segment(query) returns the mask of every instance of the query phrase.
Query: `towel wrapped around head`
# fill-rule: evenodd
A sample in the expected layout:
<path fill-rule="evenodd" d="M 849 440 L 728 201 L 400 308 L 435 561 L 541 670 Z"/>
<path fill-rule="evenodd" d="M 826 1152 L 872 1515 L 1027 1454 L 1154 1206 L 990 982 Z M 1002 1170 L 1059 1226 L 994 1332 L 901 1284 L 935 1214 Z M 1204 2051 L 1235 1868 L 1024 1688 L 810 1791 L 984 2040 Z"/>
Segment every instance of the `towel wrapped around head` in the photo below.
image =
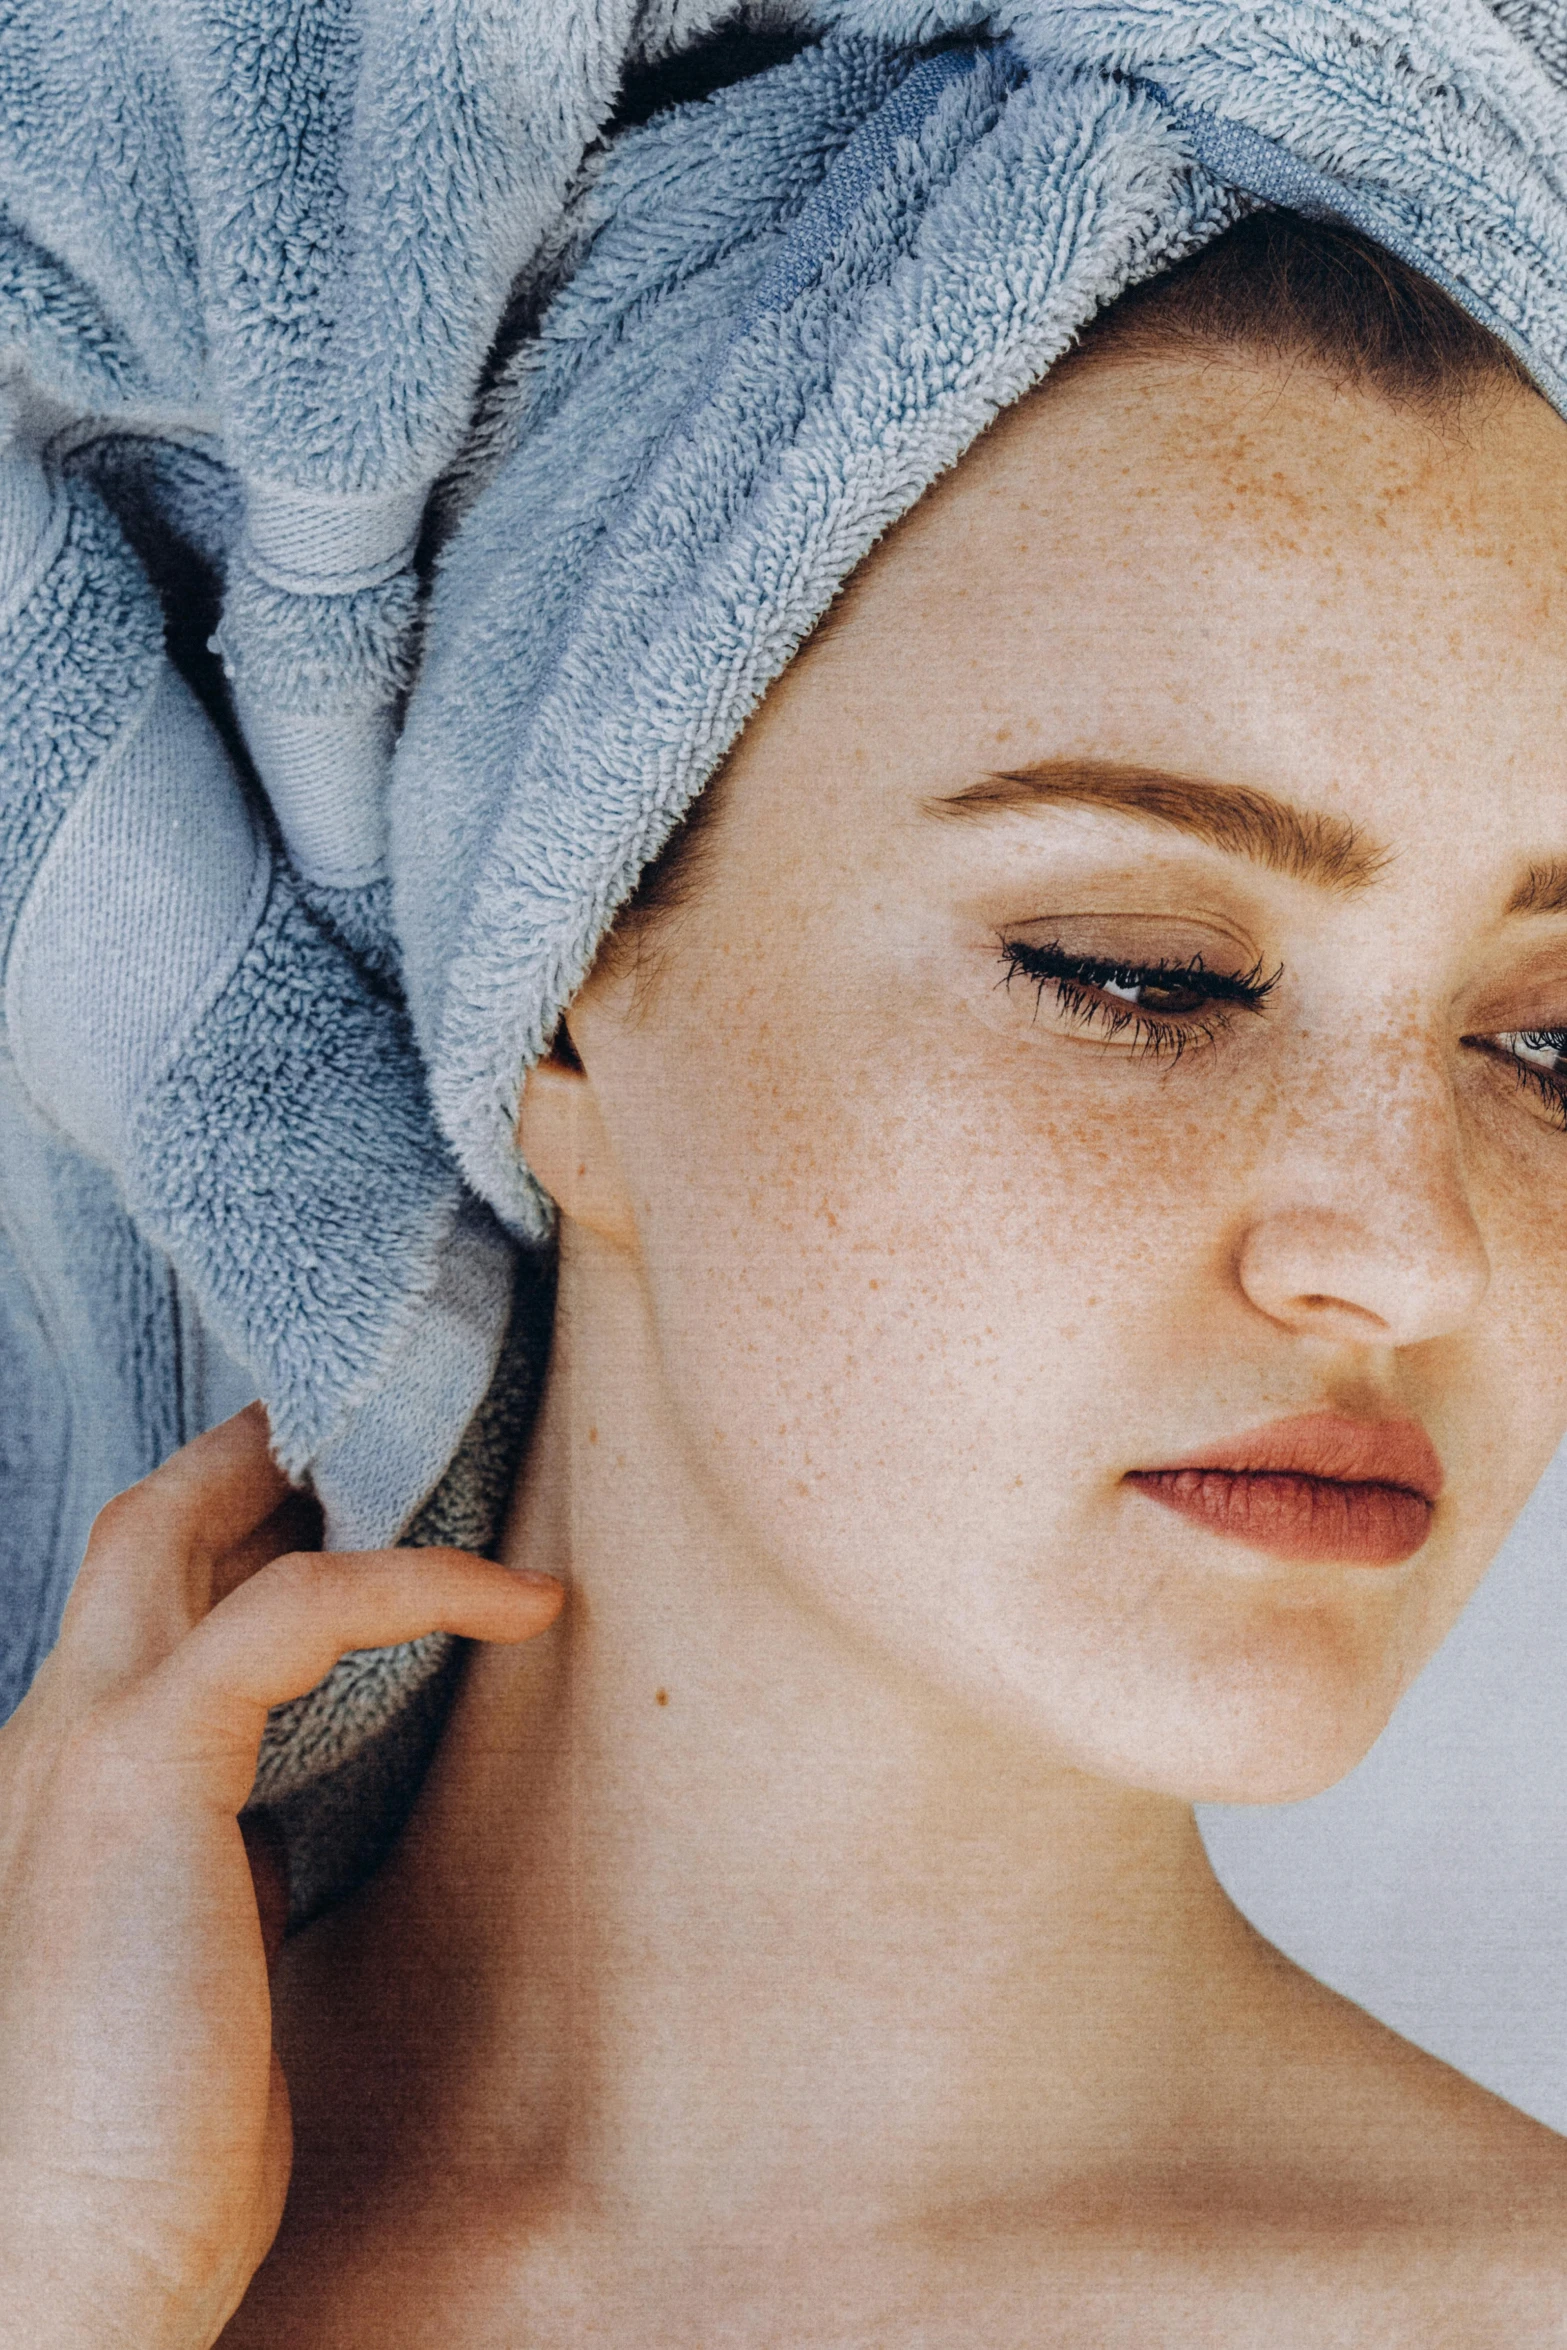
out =
<path fill-rule="evenodd" d="M 267 1400 L 281 1459 L 320 1491 L 336 1544 L 395 1538 L 439 1485 L 497 1374 L 522 1252 L 543 1248 L 550 1218 L 513 1141 L 519 1091 L 615 916 L 768 689 L 874 542 L 1120 293 L 1189 256 L 1261 203 L 1351 224 L 1434 280 L 1513 350 L 1545 397 L 1567 412 L 1567 12 L 1554 0 L 1001 0 L 768 0 L 738 14 L 720 0 L 371 6 L 368 0 L 17 0 L 0 33 L 0 1369 L 20 1396 L 7 1453 L 6 1685 L 13 1702 L 47 1643 L 80 1548 L 81 1511 L 182 1432 L 197 1344 Z M 274 1800 L 351 1761 L 439 1670 L 441 1645 L 338 1674 L 271 1725 L 261 1783 Z M 106 1267 L 92 1312 L 142 1335 L 82 1374 L 65 1304 Z"/>

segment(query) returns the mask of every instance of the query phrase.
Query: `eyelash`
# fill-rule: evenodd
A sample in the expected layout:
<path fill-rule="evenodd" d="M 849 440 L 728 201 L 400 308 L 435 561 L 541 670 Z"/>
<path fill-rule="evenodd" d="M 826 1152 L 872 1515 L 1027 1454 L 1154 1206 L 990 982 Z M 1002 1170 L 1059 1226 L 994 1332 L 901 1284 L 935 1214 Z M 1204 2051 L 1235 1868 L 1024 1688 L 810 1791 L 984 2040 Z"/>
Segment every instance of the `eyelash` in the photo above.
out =
<path fill-rule="evenodd" d="M 1544 1108 L 1551 1123 L 1567 1133 L 1567 1069 L 1558 1074 L 1525 1060 L 1515 1053 L 1496 1053 L 1494 1039 L 1471 1039 L 1494 1058 L 1504 1059 L 1512 1066 L 1519 1089 L 1534 1094 Z M 1516 1042 L 1537 1049 L 1551 1049 L 1567 1057 L 1567 1030 L 1505 1032 Z"/>
<path fill-rule="evenodd" d="M 1005 970 L 999 985 L 1009 989 L 1020 976 L 1035 986 L 1036 1010 L 1047 985 L 1054 985 L 1059 1007 L 1083 1027 L 1097 1026 L 1107 1041 L 1132 1030 L 1134 1049 L 1139 1057 L 1177 1059 L 1192 1043 L 1209 1044 L 1229 1026 L 1231 1010 L 1260 1011 L 1282 975 L 1282 966 L 1264 978 L 1261 959 L 1241 975 L 1208 971 L 1199 953 L 1182 964 L 1168 961 L 1133 964 L 1070 953 L 1056 941 L 1037 946 L 1005 938 L 1000 942 Z M 1124 988 L 1160 986 L 1170 990 L 1183 986 L 1217 1008 L 1209 1014 L 1160 1015 L 1094 992 L 1108 985 Z"/>
<path fill-rule="evenodd" d="M 1261 1011 L 1282 975 L 1282 965 L 1264 978 L 1261 959 L 1242 975 L 1207 971 L 1200 953 L 1183 964 L 1166 961 L 1132 964 L 1072 954 L 1054 941 L 1038 947 L 1019 940 L 1001 940 L 1004 975 L 998 984 L 1008 989 L 1021 976 L 1035 987 L 1036 1009 L 1047 984 L 1055 987 L 1058 1007 L 1084 1027 L 1097 1026 L 1108 1041 L 1132 1028 L 1138 1057 L 1177 1059 L 1193 1043 L 1209 1043 L 1229 1026 L 1229 1010 Z M 1557 1129 L 1567 1133 L 1567 1067 L 1559 1074 L 1496 1046 L 1503 1040 L 1477 1037 L 1465 1040 L 1510 1065 L 1519 1089 L 1533 1094 Z M 1120 987 L 1185 985 L 1219 1009 L 1206 1017 L 1158 1015 L 1097 993 L 1108 983 Z M 1550 1049 L 1567 1059 L 1567 1030 L 1505 1032 L 1516 1043 L 1538 1050 Z"/>

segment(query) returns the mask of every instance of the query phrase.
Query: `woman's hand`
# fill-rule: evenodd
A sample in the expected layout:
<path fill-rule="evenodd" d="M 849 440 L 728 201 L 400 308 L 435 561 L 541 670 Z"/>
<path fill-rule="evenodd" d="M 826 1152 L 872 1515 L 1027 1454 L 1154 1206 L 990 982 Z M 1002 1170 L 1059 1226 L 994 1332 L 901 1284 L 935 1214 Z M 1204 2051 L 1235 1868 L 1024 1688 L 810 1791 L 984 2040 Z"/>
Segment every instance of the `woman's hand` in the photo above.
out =
<path fill-rule="evenodd" d="M 254 1878 L 236 1815 L 249 1793 L 267 1708 L 312 1688 L 342 1653 L 442 1631 L 513 1642 L 543 1631 L 561 1606 L 561 1587 L 455 1550 L 409 1549 L 331 1556 L 299 1549 L 301 1504 L 269 1456 L 265 1415 L 258 1404 L 194 1442 L 100 1515 L 53 1654 L 0 1736 L 0 2343 L 8 2350 L 179 2350 L 212 2344 L 238 2303 L 280 2220 L 292 2152 L 287 2091 L 273 2048 L 261 1909 L 269 1891 L 264 1865 Z"/>

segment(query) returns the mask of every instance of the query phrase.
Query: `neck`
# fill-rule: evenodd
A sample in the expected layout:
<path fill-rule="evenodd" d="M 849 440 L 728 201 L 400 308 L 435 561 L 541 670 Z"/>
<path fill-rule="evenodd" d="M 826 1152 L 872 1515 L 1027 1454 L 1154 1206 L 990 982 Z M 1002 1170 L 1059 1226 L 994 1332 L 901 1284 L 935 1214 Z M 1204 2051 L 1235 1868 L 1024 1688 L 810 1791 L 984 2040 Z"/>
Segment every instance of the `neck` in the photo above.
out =
<path fill-rule="evenodd" d="M 656 1351 L 635 1281 L 620 1259 L 567 1255 L 556 1359 L 504 1555 L 564 1576 L 571 1594 L 560 1626 L 526 1650 L 477 1652 L 416 1821 L 382 1889 L 379 1947 L 419 1950 L 448 2024 L 438 2092 L 419 2129 L 431 2160 L 488 2161 L 671 2239 L 717 2228 L 890 2225 L 1037 2200 L 1188 2142 L 1223 2012 L 1254 1956 L 1250 1938 L 1214 1882 L 1187 1807 L 1087 1778 L 850 1641 L 716 1519 L 660 1400 Z"/>

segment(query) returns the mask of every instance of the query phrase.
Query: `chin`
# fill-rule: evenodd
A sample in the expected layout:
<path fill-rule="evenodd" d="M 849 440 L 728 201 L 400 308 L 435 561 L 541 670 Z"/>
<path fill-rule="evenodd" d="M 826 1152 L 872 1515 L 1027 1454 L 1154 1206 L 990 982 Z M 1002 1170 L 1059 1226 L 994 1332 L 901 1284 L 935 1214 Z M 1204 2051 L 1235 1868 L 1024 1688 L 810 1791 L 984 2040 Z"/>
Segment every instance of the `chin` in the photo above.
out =
<path fill-rule="evenodd" d="M 1382 1711 L 1370 1725 L 1335 1722 L 1316 1726 L 1314 1734 L 1300 1736 L 1291 1725 L 1262 1726 L 1257 1737 L 1237 1751 L 1192 1758 L 1200 1766 L 1191 1770 L 1178 1791 L 1186 1802 L 1258 1806 L 1294 1803 L 1322 1793 L 1350 1773 L 1375 1743 L 1390 1715 Z"/>
<path fill-rule="evenodd" d="M 1273 1804 L 1303 1800 L 1335 1784 L 1361 1761 L 1386 1725 L 1410 1677 L 1399 1658 L 1379 1643 L 1357 1636 L 1329 1610 L 1321 1616 L 1293 1616 L 1280 1625 L 1250 1628 L 1244 1638 L 1189 1640 L 1144 1638 L 1133 1655 L 1123 1649 L 1110 1687 L 1102 1687 L 1087 1720 L 1055 1718 L 1053 1735 L 1071 1748 L 1077 1765 L 1099 1776 L 1194 1803 Z"/>

